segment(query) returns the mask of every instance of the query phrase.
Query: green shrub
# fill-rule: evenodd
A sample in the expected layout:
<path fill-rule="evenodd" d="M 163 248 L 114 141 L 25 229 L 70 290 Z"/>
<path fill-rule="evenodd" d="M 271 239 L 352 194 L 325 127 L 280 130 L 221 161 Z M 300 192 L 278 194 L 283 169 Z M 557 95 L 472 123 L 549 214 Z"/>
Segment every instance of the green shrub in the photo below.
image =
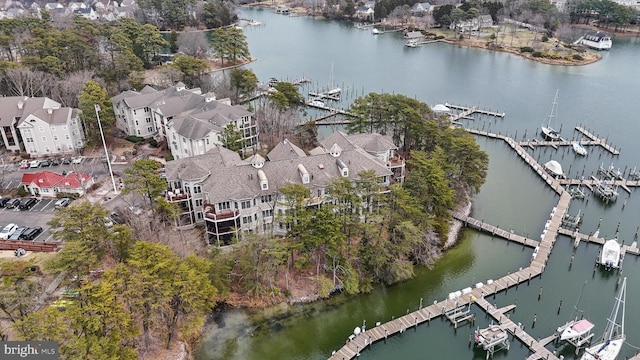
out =
<path fill-rule="evenodd" d="M 128 135 L 125 139 L 135 144 L 138 144 L 144 141 L 144 138 L 142 137 L 131 135 L 129 137 Z"/>
<path fill-rule="evenodd" d="M 573 60 L 580 61 L 584 60 L 584 59 L 581 55 L 577 54 L 573 54 L 575 55 L 572 55 Z"/>
<path fill-rule="evenodd" d="M 24 197 L 28 195 L 28 193 L 26 189 L 25 190 L 24 186 L 20 186 L 18 189 L 18 194 L 20 197 Z"/>
<path fill-rule="evenodd" d="M 550 59 L 562 59 L 563 57 L 564 56 L 553 54 L 549 56 L 552 58 Z"/>
<path fill-rule="evenodd" d="M 459 40 L 464 40 L 464 35 L 462 34 L 459 35 Z"/>
<path fill-rule="evenodd" d="M 58 198 L 64 198 L 77 199 L 81 196 L 77 193 L 72 193 L 60 192 L 55 196 Z"/>
<path fill-rule="evenodd" d="M 152 138 L 152 139 L 149 140 L 149 144 L 153 147 L 156 148 L 158 147 L 158 143 L 157 140 L 156 140 Z"/>
<path fill-rule="evenodd" d="M 535 50 L 531 47 L 525 46 L 527 47 L 521 47 L 520 50 L 521 52 L 526 53 L 524 52 L 533 53 L 534 51 Z"/>
<path fill-rule="evenodd" d="M 170 154 L 166 156 L 165 159 L 166 161 L 170 161 L 174 160 L 174 159 L 173 155 Z"/>
<path fill-rule="evenodd" d="M 547 35 L 543 35 L 541 39 L 542 42 L 548 42 L 549 38 Z"/>

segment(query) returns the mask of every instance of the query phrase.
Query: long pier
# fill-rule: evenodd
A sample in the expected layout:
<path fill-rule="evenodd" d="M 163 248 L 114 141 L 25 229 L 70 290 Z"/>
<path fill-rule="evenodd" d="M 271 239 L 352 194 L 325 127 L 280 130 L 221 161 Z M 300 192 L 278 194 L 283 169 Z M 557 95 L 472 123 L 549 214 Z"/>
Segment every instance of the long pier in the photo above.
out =
<path fill-rule="evenodd" d="M 504 309 L 495 309 L 484 297 L 495 294 L 541 275 L 544 270 L 558 235 L 561 234 L 576 238 L 576 242 L 583 239 L 603 244 L 605 240 L 598 237 L 581 234 L 577 231 L 562 228 L 562 222 L 571 202 L 571 195 L 562 185 L 589 184 L 578 180 L 559 180 L 548 174 L 540 164 L 522 147 L 521 143 L 508 136 L 474 129 L 464 129 L 470 133 L 505 141 L 560 197 L 556 206 L 551 212 L 539 241 L 521 236 L 457 212 L 452 213 L 453 217 L 468 226 L 499 236 L 510 241 L 515 241 L 535 248 L 530 265 L 512 274 L 510 273 L 496 280 L 487 280 L 486 284 L 478 283 L 474 287 L 451 293 L 447 299 L 422 308 L 398 318 L 365 330 L 356 335 L 352 335 L 344 346 L 331 355 L 330 360 L 351 359 L 360 355 L 362 351 L 376 342 L 392 335 L 402 333 L 411 327 L 415 327 L 441 315 L 445 316 L 457 326 L 457 322 L 447 315 L 458 313 L 463 307 L 474 303 L 495 319 L 502 328 L 508 331 L 526 346 L 533 353 L 526 359 L 531 360 L 547 359 L 555 360 L 559 358 L 545 346 L 556 338 L 557 334 L 539 340 L 534 338 L 518 325 L 512 322 L 508 316 L 504 316 Z M 640 256 L 640 250 L 635 242 L 630 246 L 623 245 L 623 250 Z M 604 147 L 605 141 L 594 136 L 581 128 L 582 132 L 593 141 Z M 463 115 L 468 116 L 474 108 L 463 108 Z M 625 185 L 638 186 L 638 181 L 632 182 L 625 181 Z M 615 154 L 616 149 L 604 148 Z"/>
<path fill-rule="evenodd" d="M 509 288 L 531 280 L 543 272 L 555 241 L 564 214 L 568 209 L 571 197 L 567 192 L 563 192 L 555 209 L 551 214 L 547 228 L 541 236 L 541 241 L 537 243 L 536 256 L 532 256 L 530 265 L 512 274 L 508 274 L 496 280 L 488 280 L 486 284 L 477 284 L 474 289 L 468 288 L 463 290 L 460 296 L 451 295 L 446 299 L 398 318 L 364 331 L 354 336 L 341 348 L 333 353 L 329 360 L 351 359 L 360 355 L 360 352 L 377 341 L 385 339 L 389 336 L 402 333 L 410 328 L 429 321 L 441 315 L 445 315 L 471 303 L 476 303 L 487 312 L 490 305 L 483 297 L 501 292 Z M 538 341 L 522 330 L 513 329 L 518 326 L 505 316 L 497 316 L 495 309 L 490 314 L 506 329 L 513 330 L 514 336 L 518 337 L 535 355 L 532 359 L 558 359 L 553 353 L 544 347 L 544 343 Z M 488 227 L 480 226 L 484 229 Z"/>
<path fill-rule="evenodd" d="M 469 112 L 465 116 L 468 116 L 474 113 L 504 118 L 507 115 L 503 112 L 500 112 L 488 110 L 480 109 L 476 106 L 467 107 L 465 106 L 447 103 L 445 103 L 445 107 L 446 106 L 452 109 L 460 110 L 464 113 Z M 456 120 L 463 117 L 463 116 L 459 116 Z"/>

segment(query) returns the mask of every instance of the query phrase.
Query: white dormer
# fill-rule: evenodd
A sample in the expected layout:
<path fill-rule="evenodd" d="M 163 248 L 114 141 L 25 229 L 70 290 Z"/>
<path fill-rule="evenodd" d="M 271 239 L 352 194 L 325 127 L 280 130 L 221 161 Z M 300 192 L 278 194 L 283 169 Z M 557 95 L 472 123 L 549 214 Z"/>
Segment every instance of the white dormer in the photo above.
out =
<path fill-rule="evenodd" d="M 207 102 L 208 103 L 216 100 L 216 96 L 215 93 L 211 92 L 209 92 L 205 94 L 205 102 Z"/>
<path fill-rule="evenodd" d="M 252 166 L 257 169 L 261 169 L 264 166 L 265 160 L 261 155 L 257 154 L 256 153 L 253 157 L 252 155 L 251 164 Z"/>
<path fill-rule="evenodd" d="M 332 147 L 330 148 L 329 152 L 331 156 L 336 157 L 340 156 L 342 151 L 342 149 L 336 144 L 338 143 L 334 143 Z"/>
<path fill-rule="evenodd" d="M 302 183 L 304 184 L 308 184 L 310 181 L 310 177 L 309 173 L 305 167 L 301 164 L 299 164 L 298 167 L 298 172 L 301 178 Z"/>
<path fill-rule="evenodd" d="M 268 180 L 263 170 L 258 170 L 257 174 L 259 179 L 260 183 L 261 190 L 268 190 Z"/>
<path fill-rule="evenodd" d="M 348 177 L 349 175 L 349 171 L 347 166 L 341 159 L 337 159 L 336 162 L 336 164 L 339 170 L 342 177 Z"/>
<path fill-rule="evenodd" d="M 186 85 L 182 82 L 178 82 L 175 86 L 176 86 L 176 90 L 178 91 L 182 91 L 186 89 Z"/>

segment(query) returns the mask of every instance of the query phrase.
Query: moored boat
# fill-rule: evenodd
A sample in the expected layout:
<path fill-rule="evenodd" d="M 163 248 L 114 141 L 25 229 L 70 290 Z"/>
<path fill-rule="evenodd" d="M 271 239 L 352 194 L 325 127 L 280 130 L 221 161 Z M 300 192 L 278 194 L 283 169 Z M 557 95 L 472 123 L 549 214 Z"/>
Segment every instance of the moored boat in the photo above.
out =
<path fill-rule="evenodd" d="M 474 337 L 476 346 L 479 346 L 486 350 L 489 350 L 497 346 L 501 345 L 508 344 L 508 335 L 507 331 L 503 329 L 500 325 L 493 324 L 488 327 L 483 329 L 477 329 L 475 332 L 475 337 Z"/>
<path fill-rule="evenodd" d="M 583 320 L 574 321 L 568 326 L 563 330 L 560 336 L 560 340 L 570 340 L 581 337 L 589 333 L 594 326 L 594 324 L 585 319 L 581 319 Z"/>
<path fill-rule="evenodd" d="M 551 125 L 552 120 L 554 120 L 557 116 L 557 104 L 558 90 L 557 90 L 554 98 L 550 112 L 547 118 L 547 124 L 541 124 L 541 132 L 543 136 L 546 140 L 559 140 L 560 136 L 559 132 L 554 129 Z"/>
<path fill-rule="evenodd" d="M 614 239 L 607 240 L 604 244 L 598 261 L 600 265 L 604 266 L 608 269 L 614 268 L 618 268 L 619 266 L 621 251 L 621 247 L 616 238 L 612 238 Z"/>
<path fill-rule="evenodd" d="M 574 152 L 578 155 L 585 156 L 587 155 L 587 151 L 585 147 L 580 143 L 582 142 L 573 142 L 572 144 L 572 148 Z"/>
<path fill-rule="evenodd" d="M 626 291 L 626 276 L 623 280 L 621 287 L 611 314 L 607 320 L 607 325 L 601 341 L 593 346 L 586 349 L 585 352 L 581 358 L 581 360 L 615 360 L 619 353 L 626 338 L 624 331 L 625 305 Z M 622 307 L 622 314 L 620 320 L 618 320 L 618 316 L 621 305 Z"/>
<path fill-rule="evenodd" d="M 612 42 L 611 38 L 608 34 L 597 31 L 588 31 L 579 41 L 579 43 L 587 46 L 590 48 L 598 50 L 610 50 L 612 46 Z"/>

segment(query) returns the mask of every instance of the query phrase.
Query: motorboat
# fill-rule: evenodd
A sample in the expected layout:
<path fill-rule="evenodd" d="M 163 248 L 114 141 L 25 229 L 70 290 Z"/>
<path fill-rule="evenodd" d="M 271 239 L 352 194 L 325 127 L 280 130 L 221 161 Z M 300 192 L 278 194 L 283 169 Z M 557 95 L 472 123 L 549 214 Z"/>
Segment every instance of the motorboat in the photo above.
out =
<path fill-rule="evenodd" d="M 583 320 L 572 321 L 562 332 L 560 336 L 560 340 L 570 340 L 581 337 L 589 333 L 592 328 L 593 330 L 594 324 L 585 319 L 581 319 Z"/>
<path fill-rule="evenodd" d="M 608 34 L 597 31 L 588 31 L 579 41 L 579 43 L 585 45 L 590 48 L 598 50 L 610 50 L 612 46 L 612 42 L 611 38 Z"/>
<path fill-rule="evenodd" d="M 598 181 L 594 186 L 594 190 L 597 195 L 603 200 L 607 202 L 610 201 L 615 201 L 619 195 L 616 189 L 613 185 L 608 184 L 603 181 Z"/>
<path fill-rule="evenodd" d="M 587 151 L 585 147 L 580 143 L 582 142 L 573 142 L 572 144 L 572 148 L 574 152 L 578 155 L 585 156 L 587 155 Z"/>
<path fill-rule="evenodd" d="M 381 31 L 375 28 L 373 29 L 372 30 L 372 34 L 374 35 L 378 35 L 382 32 Z"/>
<path fill-rule="evenodd" d="M 487 350 L 501 344 L 505 343 L 505 341 L 508 341 L 508 335 L 507 331 L 503 329 L 499 324 L 493 324 L 488 327 L 483 329 L 477 329 L 475 332 L 475 342 L 476 346 L 479 346 L 486 350 Z"/>
<path fill-rule="evenodd" d="M 620 260 L 621 247 L 616 238 L 612 238 L 614 239 L 607 240 L 604 244 L 598 261 L 600 265 L 604 266 L 608 269 L 614 268 L 618 268 Z"/>
<path fill-rule="evenodd" d="M 547 118 L 547 124 L 541 124 L 541 132 L 545 139 L 554 141 L 555 140 L 560 140 L 560 136 L 559 132 L 554 129 L 551 125 L 552 120 L 554 120 L 557 116 L 557 104 L 558 90 L 557 90 L 553 101 L 551 110 Z"/>
<path fill-rule="evenodd" d="M 418 46 L 418 40 L 416 39 L 409 39 L 405 44 L 405 46 L 409 47 L 414 48 Z"/>
<path fill-rule="evenodd" d="M 626 282 L 627 278 L 625 277 L 622 283 L 619 294 L 616 298 L 616 302 L 607 321 L 607 326 L 600 342 L 586 349 L 580 360 L 615 360 L 619 353 L 626 338 L 624 331 L 625 305 L 626 291 Z M 621 317 L 618 321 L 620 307 L 622 307 L 622 312 Z"/>
<path fill-rule="evenodd" d="M 545 171 L 546 170 L 552 175 L 556 177 L 564 177 L 565 175 L 562 168 L 561 164 L 557 161 L 553 160 L 551 160 L 544 164 Z"/>

